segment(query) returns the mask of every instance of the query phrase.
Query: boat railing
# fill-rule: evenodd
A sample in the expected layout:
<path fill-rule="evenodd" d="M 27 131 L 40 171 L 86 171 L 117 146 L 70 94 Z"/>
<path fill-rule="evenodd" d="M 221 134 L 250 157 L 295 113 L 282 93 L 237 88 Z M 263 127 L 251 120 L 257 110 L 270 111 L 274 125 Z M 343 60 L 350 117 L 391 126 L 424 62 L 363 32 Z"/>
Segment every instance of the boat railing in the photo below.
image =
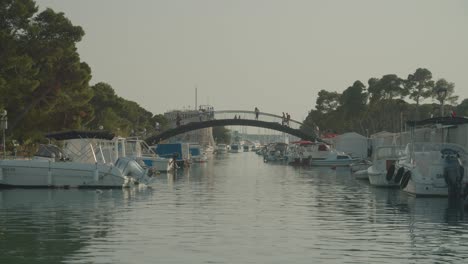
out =
<path fill-rule="evenodd" d="M 0 158 L 0 160 L 30 160 L 33 158 L 29 156 L 24 156 L 20 155 L 22 156 L 14 155 L 9 155 L 3 156 L 3 154 Z"/>
<path fill-rule="evenodd" d="M 68 144 L 67 149 L 67 156 L 71 158 L 71 160 L 76 162 L 91 163 L 106 163 L 105 153 L 102 148 L 101 144 L 97 143 L 88 142 L 88 144 L 82 145 L 77 146 L 72 144 Z"/>

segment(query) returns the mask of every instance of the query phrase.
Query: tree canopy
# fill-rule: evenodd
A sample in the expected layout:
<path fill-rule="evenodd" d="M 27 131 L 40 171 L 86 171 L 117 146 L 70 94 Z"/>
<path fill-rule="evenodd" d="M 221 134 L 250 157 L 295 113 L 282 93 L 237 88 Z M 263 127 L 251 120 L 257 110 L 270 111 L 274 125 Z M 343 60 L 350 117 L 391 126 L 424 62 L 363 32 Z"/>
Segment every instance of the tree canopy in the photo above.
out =
<path fill-rule="evenodd" d="M 443 79 L 432 81 L 432 74 L 428 69 L 418 68 L 404 80 L 395 74 L 385 74 L 381 78 L 371 77 L 367 82 L 367 88 L 362 81 L 357 80 L 340 94 L 335 91 L 322 90 L 318 92 L 315 110 L 311 110 L 305 120 L 303 129 L 318 126 L 322 133 L 330 132 L 339 133 L 353 131 L 365 134 L 386 131 L 396 132 L 404 129 L 404 122 L 408 120 L 416 120 L 440 115 L 441 104 L 445 104 L 448 111 L 457 108 L 459 114 L 466 113 L 468 108 L 465 100 L 456 108 L 458 96 L 454 95 L 456 85 Z M 420 104 L 425 100 L 432 98 L 433 103 Z M 416 104 L 408 103 L 412 99 Z M 443 95 L 439 90 L 446 91 Z M 445 110 L 445 114 L 450 113 Z"/>
<path fill-rule="evenodd" d="M 89 83 L 93 72 L 86 62 L 82 61 L 77 50 L 77 43 L 81 41 L 85 33 L 81 27 L 75 25 L 61 12 L 56 12 L 49 8 L 39 12 L 34 0 L 1 0 L 0 5 L 0 94 L 0 108 L 8 110 L 8 135 L 23 142 L 33 142 L 43 138 L 44 133 L 72 129 L 96 129 L 100 126 L 124 135 L 153 132 L 157 121 L 163 129 L 167 122 L 162 115 L 155 116 L 135 103 L 117 96 L 109 84 L 99 83 L 91 87 Z"/>

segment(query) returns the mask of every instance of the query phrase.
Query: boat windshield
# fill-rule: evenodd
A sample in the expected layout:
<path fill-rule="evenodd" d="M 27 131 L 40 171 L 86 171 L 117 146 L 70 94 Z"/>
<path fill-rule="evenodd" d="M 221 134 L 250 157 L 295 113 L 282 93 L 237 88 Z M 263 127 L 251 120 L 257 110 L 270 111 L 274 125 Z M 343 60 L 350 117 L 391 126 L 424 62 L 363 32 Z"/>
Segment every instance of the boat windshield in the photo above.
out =
<path fill-rule="evenodd" d="M 56 160 L 64 160 L 67 158 L 63 151 L 57 146 L 55 145 L 50 145 L 52 144 L 45 145 L 41 144 L 39 147 L 38 151 L 36 152 L 34 156 L 40 157 L 53 158 Z"/>
<path fill-rule="evenodd" d="M 462 154 L 466 155 L 466 149 L 462 146 L 457 144 L 449 143 L 441 143 L 421 142 L 414 142 L 416 143 L 411 143 L 407 145 L 407 150 L 411 150 L 415 152 L 422 152 L 437 151 L 441 151 L 446 149 L 450 149 Z"/>
<path fill-rule="evenodd" d="M 384 147 L 379 147 L 376 152 L 376 159 L 396 159 L 404 155 L 402 146 L 382 146 Z"/>

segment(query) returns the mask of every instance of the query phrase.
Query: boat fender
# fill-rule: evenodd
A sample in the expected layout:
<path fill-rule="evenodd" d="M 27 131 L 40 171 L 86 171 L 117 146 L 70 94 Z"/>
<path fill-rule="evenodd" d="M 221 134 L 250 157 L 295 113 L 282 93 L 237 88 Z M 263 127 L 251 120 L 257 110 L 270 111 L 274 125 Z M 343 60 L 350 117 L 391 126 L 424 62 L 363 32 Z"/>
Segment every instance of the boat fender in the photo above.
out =
<path fill-rule="evenodd" d="M 99 172 L 98 167 L 96 162 L 96 167 L 93 173 L 93 180 L 96 182 L 100 181 L 99 180 Z"/>
<path fill-rule="evenodd" d="M 402 178 L 404 174 L 405 170 L 403 167 L 400 167 L 397 171 L 396 175 L 394 179 L 395 184 L 396 183 L 399 183 Z"/>
<path fill-rule="evenodd" d="M 403 176 L 400 183 L 400 188 L 402 189 L 406 188 L 408 184 L 411 177 L 411 171 L 406 171 L 403 175 Z"/>
<path fill-rule="evenodd" d="M 460 166 L 460 181 L 462 181 L 464 177 L 464 174 L 465 170 L 463 166 Z"/>
<path fill-rule="evenodd" d="M 52 178 L 51 163 L 53 161 L 49 160 L 48 162 L 49 164 L 48 169 L 47 182 L 48 186 L 52 186 Z"/>
<path fill-rule="evenodd" d="M 387 171 L 386 177 L 387 181 L 390 181 L 393 177 L 393 175 L 395 171 L 395 165 L 391 165 Z"/>

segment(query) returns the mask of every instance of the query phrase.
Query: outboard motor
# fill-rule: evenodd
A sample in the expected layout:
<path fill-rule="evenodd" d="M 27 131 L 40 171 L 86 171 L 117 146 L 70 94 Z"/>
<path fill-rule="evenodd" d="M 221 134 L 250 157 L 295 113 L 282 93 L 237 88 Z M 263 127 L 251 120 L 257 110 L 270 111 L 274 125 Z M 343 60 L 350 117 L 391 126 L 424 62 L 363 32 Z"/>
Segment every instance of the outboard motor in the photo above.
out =
<path fill-rule="evenodd" d="M 464 175 L 464 168 L 461 163 L 459 159 L 459 154 L 455 151 L 451 149 L 444 149 L 440 152 L 442 153 L 442 157 L 445 161 L 443 173 L 444 178 L 448 188 L 448 193 L 449 199 L 459 199 L 463 198 L 464 194 L 463 186 L 462 182 Z"/>
<path fill-rule="evenodd" d="M 137 161 L 134 160 L 127 157 L 121 157 L 116 163 L 116 167 L 123 171 L 122 172 L 123 176 L 125 176 L 133 179 L 135 183 L 137 183 L 141 182 L 146 184 L 150 182 L 152 176 L 153 175 L 149 173 L 149 169 L 145 169 L 139 165 Z"/>

